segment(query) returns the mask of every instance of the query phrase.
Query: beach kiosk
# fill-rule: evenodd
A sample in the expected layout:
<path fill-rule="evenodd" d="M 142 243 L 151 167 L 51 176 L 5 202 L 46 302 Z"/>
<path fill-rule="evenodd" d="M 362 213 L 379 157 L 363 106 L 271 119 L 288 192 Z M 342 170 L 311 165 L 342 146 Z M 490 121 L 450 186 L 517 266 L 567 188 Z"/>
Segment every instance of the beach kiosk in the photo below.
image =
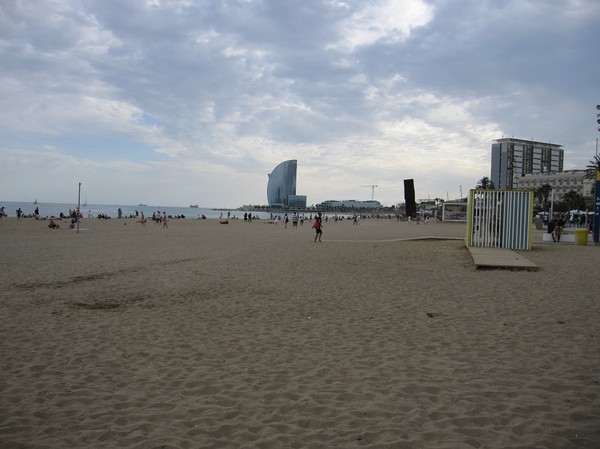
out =
<path fill-rule="evenodd" d="M 533 190 L 488 190 L 472 189 L 469 193 L 467 211 L 467 230 L 466 241 L 468 247 L 482 247 L 531 250 L 533 234 L 532 218 L 533 214 Z"/>

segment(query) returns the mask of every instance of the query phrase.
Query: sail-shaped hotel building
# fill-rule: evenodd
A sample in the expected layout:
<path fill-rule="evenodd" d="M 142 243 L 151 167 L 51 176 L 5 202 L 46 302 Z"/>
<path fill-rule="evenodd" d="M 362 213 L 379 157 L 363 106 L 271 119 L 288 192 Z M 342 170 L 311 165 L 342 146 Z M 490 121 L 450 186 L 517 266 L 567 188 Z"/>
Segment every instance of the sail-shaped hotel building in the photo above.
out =
<path fill-rule="evenodd" d="M 267 194 L 268 203 L 270 207 L 306 207 L 306 196 L 296 196 L 297 160 L 289 160 L 283 162 L 276 166 L 274 170 L 268 175 Z"/>

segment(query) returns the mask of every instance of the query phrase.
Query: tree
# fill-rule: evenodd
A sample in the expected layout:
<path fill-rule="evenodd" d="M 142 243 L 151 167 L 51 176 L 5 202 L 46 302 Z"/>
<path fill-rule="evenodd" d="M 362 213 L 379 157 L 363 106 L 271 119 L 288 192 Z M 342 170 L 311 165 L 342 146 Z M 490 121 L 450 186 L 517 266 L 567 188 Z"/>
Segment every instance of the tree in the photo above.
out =
<path fill-rule="evenodd" d="M 585 201 L 582 195 L 575 191 L 571 190 L 564 195 L 563 200 L 566 204 L 569 210 L 580 209 L 585 209 Z"/>
<path fill-rule="evenodd" d="M 600 156 L 596 155 L 593 159 L 589 161 L 589 163 L 586 167 L 586 171 L 585 178 L 588 179 L 595 179 L 597 170 L 598 171 L 600 171 Z"/>
<path fill-rule="evenodd" d="M 535 191 L 535 195 L 542 207 L 542 210 L 545 210 L 548 200 L 548 198 L 552 190 L 552 187 L 548 184 L 544 184 L 536 189 Z"/>
<path fill-rule="evenodd" d="M 478 181 L 478 182 L 476 186 L 476 189 L 482 189 L 486 190 L 491 189 L 495 189 L 494 183 L 493 182 L 489 177 L 485 176 Z"/>

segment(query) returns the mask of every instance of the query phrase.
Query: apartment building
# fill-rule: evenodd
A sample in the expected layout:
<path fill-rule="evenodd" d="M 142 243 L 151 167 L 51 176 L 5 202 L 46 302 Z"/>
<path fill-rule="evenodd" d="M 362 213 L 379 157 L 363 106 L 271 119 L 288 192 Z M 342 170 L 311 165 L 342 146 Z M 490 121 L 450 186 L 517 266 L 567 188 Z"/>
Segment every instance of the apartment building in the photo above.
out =
<path fill-rule="evenodd" d="M 563 145 L 512 138 L 502 138 L 494 141 L 491 150 L 491 178 L 496 188 L 503 189 L 516 188 L 515 184 L 517 179 L 526 175 L 555 173 L 563 171 L 564 155 Z"/>
<path fill-rule="evenodd" d="M 585 179 L 586 170 L 568 170 L 561 172 L 527 174 L 514 178 L 514 187 L 534 190 L 545 184 L 550 185 L 554 194 L 554 200 L 558 201 L 562 200 L 565 194 L 570 191 L 576 192 L 584 197 L 588 197 L 592 196 L 592 191 L 595 180 L 590 179 Z"/>

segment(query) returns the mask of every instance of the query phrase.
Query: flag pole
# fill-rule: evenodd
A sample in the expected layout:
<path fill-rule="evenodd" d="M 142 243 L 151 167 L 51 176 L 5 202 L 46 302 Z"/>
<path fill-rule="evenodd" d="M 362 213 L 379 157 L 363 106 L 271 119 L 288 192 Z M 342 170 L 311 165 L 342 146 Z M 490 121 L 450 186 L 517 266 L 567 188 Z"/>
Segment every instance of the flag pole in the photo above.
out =
<path fill-rule="evenodd" d="M 80 207 L 81 189 L 81 182 L 79 182 L 78 200 L 77 213 L 77 218 L 76 216 L 77 224 L 77 232 L 79 235 L 80 223 Z"/>

